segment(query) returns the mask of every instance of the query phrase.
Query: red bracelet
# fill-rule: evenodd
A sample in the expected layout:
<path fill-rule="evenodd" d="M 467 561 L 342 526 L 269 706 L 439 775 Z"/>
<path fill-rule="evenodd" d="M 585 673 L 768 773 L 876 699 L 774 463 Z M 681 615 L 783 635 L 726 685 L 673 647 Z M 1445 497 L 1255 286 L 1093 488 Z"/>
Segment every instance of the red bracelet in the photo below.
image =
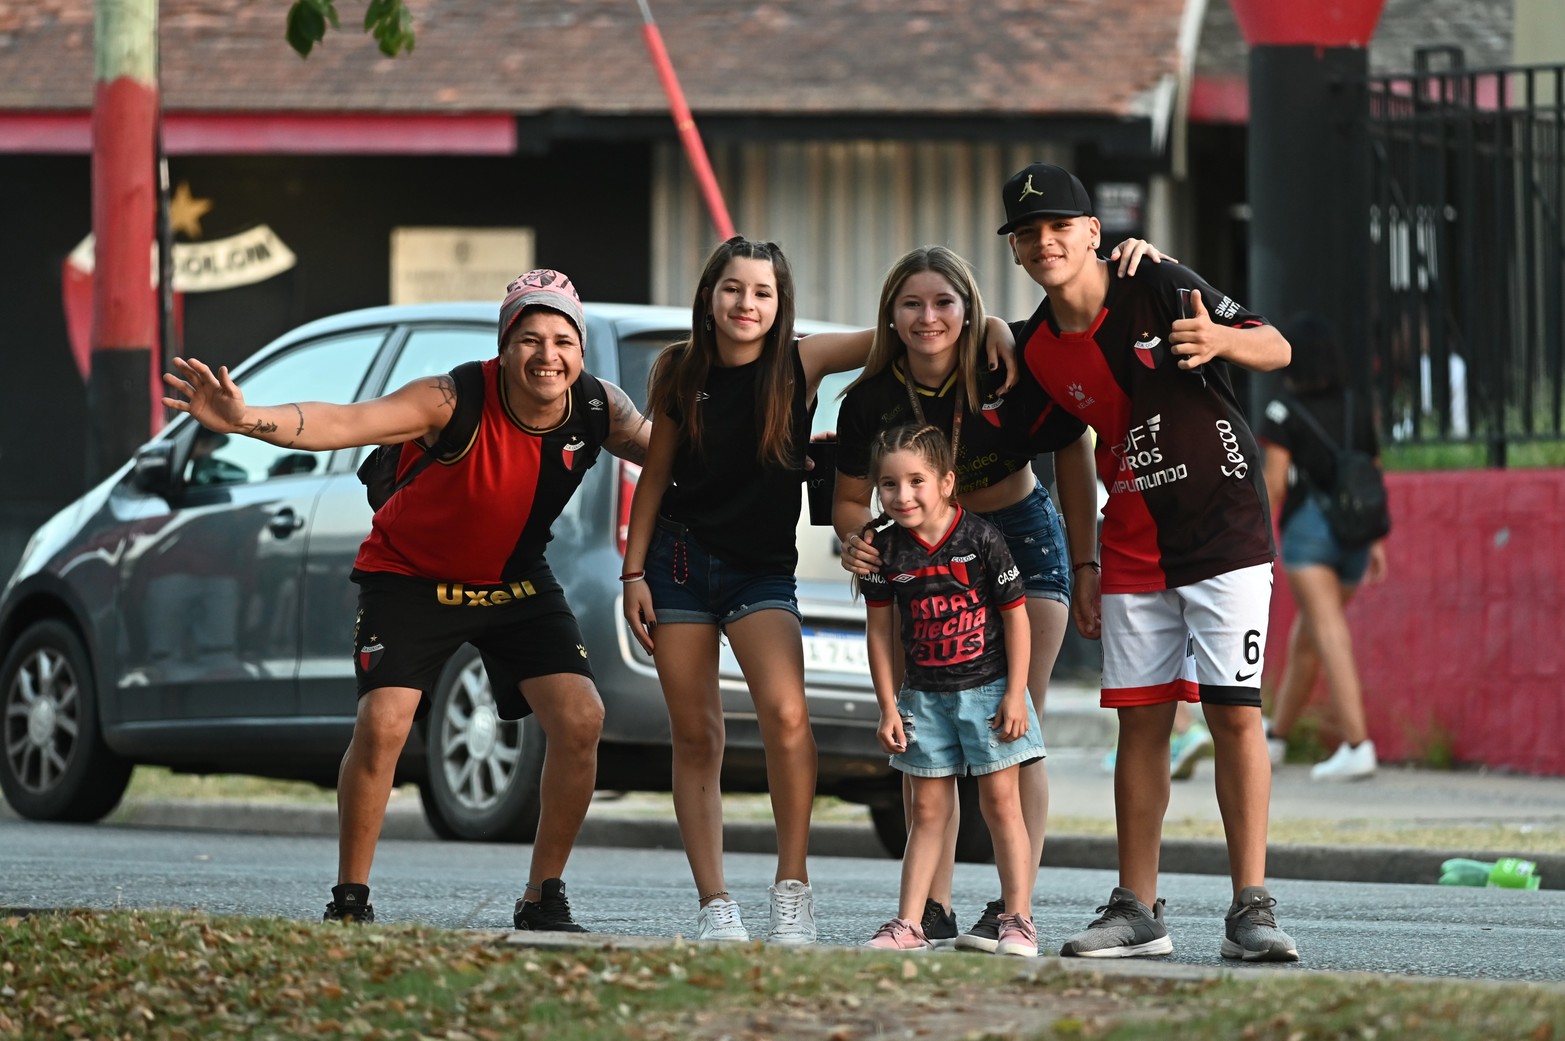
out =
<path fill-rule="evenodd" d="M 634 572 L 628 572 L 619 576 L 621 582 L 629 582 L 644 579 L 645 571 L 636 571 Z"/>
<path fill-rule="evenodd" d="M 1083 561 L 1074 564 L 1072 569 L 1073 573 L 1084 568 L 1090 568 L 1096 573 L 1101 573 L 1101 565 L 1096 561 Z"/>

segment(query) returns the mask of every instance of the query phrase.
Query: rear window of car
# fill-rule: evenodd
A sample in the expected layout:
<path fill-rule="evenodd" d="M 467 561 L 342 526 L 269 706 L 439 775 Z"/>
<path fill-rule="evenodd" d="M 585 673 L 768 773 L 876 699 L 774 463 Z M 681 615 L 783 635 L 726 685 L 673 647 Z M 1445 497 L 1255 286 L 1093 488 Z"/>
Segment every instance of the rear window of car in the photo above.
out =
<path fill-rule="evenodd" d="M 683 330 L 645 333 L 624 338 L 619 343 L 619 371 L 621 387 L 630 395 L 640 410 L 645 410 L 650 372 L 658 353 L 669 344 L 683 339 L 689 334 Z M 829 374 L 823 378 L 818 391 L 818 404 L 812 427 L 812 433 L 834 430 L 841 392 L 857 377 L 859 369 L 846 372 Z"/>

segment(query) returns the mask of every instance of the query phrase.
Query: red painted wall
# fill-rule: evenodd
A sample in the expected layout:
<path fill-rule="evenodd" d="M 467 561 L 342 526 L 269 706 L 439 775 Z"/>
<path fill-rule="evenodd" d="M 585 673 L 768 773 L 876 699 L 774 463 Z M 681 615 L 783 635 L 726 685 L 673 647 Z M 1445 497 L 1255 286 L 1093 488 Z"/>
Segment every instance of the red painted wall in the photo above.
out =
<path fill-rule="evenodd" d="M 1448 736 L 1457 761 L 1538 774 L 1565 776 L 1565 555 L 1565 470 L 1516 470 L 1387 475 L 1394 529 L 1387 543 L 1389 577 L 1384 583 L 1362 589 L 1347 611 L 1363 683 L 1368 726 L 1382 760 L 1418 758 L 1433 726 Z M 1273 684 L 1279 676 L 1295 606 L 1279 568 L 1268 651 Z M 1314 712 L 1326 705 L 1324 686 L 1317 689 Z"/>

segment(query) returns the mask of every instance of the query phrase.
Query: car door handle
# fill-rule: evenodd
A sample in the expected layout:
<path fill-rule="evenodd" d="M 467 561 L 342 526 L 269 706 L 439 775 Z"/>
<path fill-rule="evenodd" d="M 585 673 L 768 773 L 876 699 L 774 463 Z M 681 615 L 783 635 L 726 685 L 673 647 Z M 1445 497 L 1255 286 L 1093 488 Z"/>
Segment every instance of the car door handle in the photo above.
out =
<path fill-rule="evenodd" d="M 286 538 L 304 526 L 304 518 L 300 516 L 291 508 L 283 508 L 273 515 L 268 524 L 269 529 L 277 538 Z"/>

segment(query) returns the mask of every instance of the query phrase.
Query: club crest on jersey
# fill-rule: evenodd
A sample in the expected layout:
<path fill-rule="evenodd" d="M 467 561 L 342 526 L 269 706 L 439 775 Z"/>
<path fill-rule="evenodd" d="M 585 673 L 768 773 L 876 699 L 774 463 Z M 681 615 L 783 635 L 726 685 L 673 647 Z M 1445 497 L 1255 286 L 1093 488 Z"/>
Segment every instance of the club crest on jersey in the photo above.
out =
<path fill-rule="evenodd" d="M 573 435 L 568 443 L 562 447 L 561 457 L 564 467 L 568 470 L 572 470 L 576 452 L 585 447 L 585 441 L 579 437 Z"/>
<path fill-rule="evenodd" d="M 1153 351 L 1162 341 L 1160 337 L 1143 332 L 1142 338 L 1134 344 L 1137 359 L 1149 369 L 1155 369 L 1156 361 Z"/>
<path fill-rule="evenodd" d="M 383 655 L 385 647 L 377 641 L 366 646 L 360 647 L 357 651 L 360 668 L 366 672 L 372 671 Z M 372 637 L 372 641 L 376 639 Z"/>

